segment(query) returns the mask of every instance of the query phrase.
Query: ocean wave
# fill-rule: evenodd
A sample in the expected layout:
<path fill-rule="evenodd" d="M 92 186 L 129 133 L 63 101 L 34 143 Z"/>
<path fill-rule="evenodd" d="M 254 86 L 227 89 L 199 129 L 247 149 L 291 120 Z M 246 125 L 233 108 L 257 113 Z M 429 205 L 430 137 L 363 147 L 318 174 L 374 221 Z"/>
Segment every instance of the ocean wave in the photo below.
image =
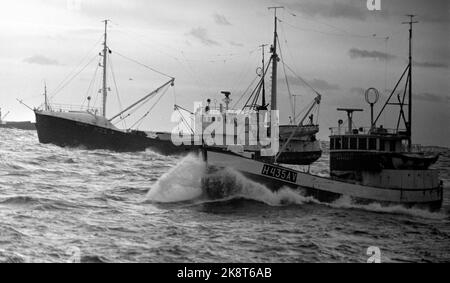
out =
<path fill-rule="evenodd" d="M 437 219 L 441 220 L 448 219 L 449 215 L 442 211 L 438 212 L 432 212 L 418 208 L 409 208 L 399 205 L 386 205 L 374 202 L 367 204 L 357 204 L 349 196 L 344 196 L 331 203 L 323 203 L 311 196 L 306 196 L 302 195 L 300 190 L 285 187 L 277 191 L 273 191 L 263 185 L 253 181 L 247 178 L 240 173 L 232 169 L 227 168 L 210 174 L 206 174 L 206 167 L 204 162 L 196 156 L 192 155 L 185 158 L 176 166 L 170 170 L 160 178 L 147 195 L 147 199 L 151 202 L 168 203 L 183 203 L 186 205 L 194 204 L 228 202 L 232 200 L 246 199 L 263 203 L 270 206 L 278 206 L 312 204 L 317 204 L 339 209 L 356 209 L 380 213 L 401 214 L 430 219 Z M 213 190 L 212 193 L 205 194 L 205 190 Z M 220 196 L 217 198 L 210 196 L 215 195 Z"/>

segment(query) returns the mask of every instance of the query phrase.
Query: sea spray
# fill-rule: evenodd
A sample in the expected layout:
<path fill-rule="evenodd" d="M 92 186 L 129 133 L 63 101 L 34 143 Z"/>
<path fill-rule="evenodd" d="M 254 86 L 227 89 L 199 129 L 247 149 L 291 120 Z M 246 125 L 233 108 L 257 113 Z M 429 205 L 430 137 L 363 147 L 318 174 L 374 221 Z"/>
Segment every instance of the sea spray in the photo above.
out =
<path fill-rule="evenodd" d="M 204 174 L 205 164 L 200 158 L 194 155 L 188 155 L 179 163 L 162 176 L 159 179 L 156 183 L 150 190 L 147 195 L 147 199 L 155 202 L 168 203 L 189 201 L 197 199 L 202 196 L 201 183 L 201 179 Z"/>

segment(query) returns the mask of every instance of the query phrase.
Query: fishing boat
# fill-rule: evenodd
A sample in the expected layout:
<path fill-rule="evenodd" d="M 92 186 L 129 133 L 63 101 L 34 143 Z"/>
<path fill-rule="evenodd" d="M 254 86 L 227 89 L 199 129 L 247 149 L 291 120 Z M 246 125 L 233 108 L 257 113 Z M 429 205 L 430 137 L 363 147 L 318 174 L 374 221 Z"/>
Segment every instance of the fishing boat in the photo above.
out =
<path fill-rule="evenodd" d="M 2 115 L 2 112 L 0 107 L 0 128 L 18 129 L 23 130 L 36 130 L 35 124 L 29 121 L 5 121 L 6 116 L 7 117 L 10 112 L 8 112 L 4 115 Z"/>
<path fill-rule="evenodd" d="M 412 66 L 411 46 L 413 17 L 410 18 L 409 63 L 391 94 L 385 103 L 376 119 L 373 118 L 373 106 L 377 101 L 379 95 L 375 88 L 369 88 L 366 92 L 366 101 L 371 105 L 371 127 L 353 129 L 353 114 L 363 110 L 352 108 L 341 108 L 337 110 L 347 112 L 348 127 L 344 129 L 342 120 L 338 120 L 338 128 L 331 128 L 330 143 L 330 177 L 319 176 L 280 165 L 277 161 L 280 153 L 276 155 L 273 162 L 265 162 L 257 160 L 254 152 L 242 152 L 204 147 L 203 152 L 203 157 L 207 164 L 207 171 L 202 183 L 206 194 L 213 198 L 221 198 L 233 193 L 233 187 L 222 186 L 220 175 L 224 168 L 230 168 L 265 186 L 274 191 L 287 187 L 296 189 L 306 196 L 313 196 L 320 201 L 331 202 L 343 196 L 350 197 L 354 202 L 365 203 L 375 202 L 383 204 L 398 204 L 408 207 L 416 207 L 437 210 L 442 206 L 443 196 L 443 183 L 439 179 L 437 170 L 428 169 L 438 158 L 438 154 L 423 152 L 420 147 L 412 145 Z M 387 106 L 399 106 L 399 121 L 395 130 L 389 130 L 381 126 L 377 126 L 378 119 Z M 406 83 L 402 96 L 397 97 L 398 104 L 390 101 L 392 97 L 407 72 Z M 399 127 L 402 120 L 404 128 Z M 405 106 L 408 106 L 407 116 Z"/>
<path fill-rule="evenodd" d="M 257 69 L 257 82 L 251 92 L 244 92 L 238 100 L 247 99 L 244 105 L 241 109 L 230 105 L 231 99 L 231 91 L 220 91 L 224 96 L 221 103 L 212 105 L 211 98 L 207 98 L 205 106 L 191 112 L 175 104 L 175 110 L 189 112 L 191 118 L 185 120 L 180 112 L 183 125 L 188 125 L 188 136 L 194 136 L 195 131 L 193 126 L 189 126 L 190 122 L 195 120 L 194 116 L 201 117 L 201 124 L 202 134 L 210 125 L 219 121 L 223 124 L 215 127 L 223 128 L 220 134 L 223 138 L 219 145 L 215 143 L 215 147 L 223 149 L 230 145 L 227 141 L 231 140 L 234 146 L 240 146 L 242 151 L 254 152 L 258 160 L 265 161 L 272 161 L 274 157 L 261 155 L 258 147 L 250 144 L 250 139 L 238 141 L 238 128 L 226 126 L 227 122 L 237 124 L 237 115 L 243 115 L 249 121 L 252 113 L 259 117 L 259 113 L 266 113 L 270 111 L 279 111 L 277 86 L 278 82 L 278 63 L 286 64 L 282 57 L 277 30 L 277 20 L 275 16 L 273 45 L 269 48 L 271 54 L 269 62 L 265 61 L 265 44 L 261 45 L 262 55 L 262 64 Z M 319 131 L 319 126 L 313 112 L 318 112 L 322 95 L 310 85 L 306 84 L 313 92 L 315 96 L 305 110 L 297 115 L 295 111 L 296 104 L 290 101 L 293 109 L 292 117 L 290 116 L 290 124 L 277 125 L 279 144 L 287 144 L 278 158 L 278 162 L 283 164 L 300 165 L 308 165 L 318 160 L 322 154 L 321 143 L 315 136 Z M 266 100 L 266 76 L 271 70 L 271 83 L 270 102 Z M 284 65 L 285 77 L 290 98 L 296 97 L 290 91 L 287 74 Z M 247 121 L 245 133 L 248 137 L 251 123 Z M 276 134 L 268 130 L 266 134 L 272 137 Z M 188 137 L 188 141 L 194 140 L 194 137 Z M 258 127 L 259 121 L 255 121 L 256 127 Z M 266 123 L 266 127 L 271 126 Z M 278 46 L 280 50 L 278 55 Z"/>
<path fill-rule="evenodd" d="M 91 97 L 87 97 L 88 103 L 87 107 L 77 107 L 65 105 L 50 104 L 48 100 L 46 87 L 44 92 L 45 101 L 43 107 L 33 108 L 36 118 L 36 125 L 39 141 L 46 144 L 49 143 L 64 147 L 80 147 L 88 149 L 104 149 L 121 152 L 126 151 L 143 151 L 149 148 L 161 154 L 170 154 L 185 153 L 196 148 L 194 147 L 176 146 L 171 142 L 170 137 L 166 133 L 152 132 L 146 132 L 135 129 L 119 129 L 113 123 L 114 120 L 120 119 L 122 120 L 130 115 L 130 111 L 135 109 L 163 90 L 174 85 L 175 78 L 169 76 L 169 80 L 159 87 L 111 118 L 106 118 L 107 96 L 110 89 L 107 85 L 107 75 L 108 57 L 112 52 L 107 43 L 107 28 L 108 20 L 104 20 L 104 34 L 103 51 L 99 54 L 102 62 L 98 64 L 103 69 L 102 80 L 102 89 L 99 91 L 102 95 L 102 108 L 92 108 L 89 104 Z"/>

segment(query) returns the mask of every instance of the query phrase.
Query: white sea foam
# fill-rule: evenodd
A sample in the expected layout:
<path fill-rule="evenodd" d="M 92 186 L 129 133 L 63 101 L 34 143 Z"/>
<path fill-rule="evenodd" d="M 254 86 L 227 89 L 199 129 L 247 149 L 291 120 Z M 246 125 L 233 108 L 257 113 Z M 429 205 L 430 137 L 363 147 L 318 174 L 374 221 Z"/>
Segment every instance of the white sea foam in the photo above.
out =
<path fill-rule="evenodd" d="M 431 212 L 423 209 L 415 208 L 407 208 L 400 205 L 382 205 L 378 203 L 362 204 L 354 203 L 350 196 L 344 196 L 331 203 L 324 203 L 317 200 L 311 196 L 302 196 L 301 191 L 285 187 L 277 191 L 273 191 L 263 185 L 253 181 L 247 178 L 240 173 L 230 168 L 220 170 L 211 175 L 205 175 L 206 171 L 206 165 L 198 156 L 190 155 L 183 159 L 174 167 L 160 178 L 147 195 L 147 199 L 154 202 L 167 203 L 183 202 L 188 201 L 199 203 L 227 201 L 234 199 L 244 199 L 257 201 L 272 206 L 293 205 L 291 204 L 300 205 L 307 203 L 314 203 L 340 209 L 357 209 L 375 212 L 397 214 L 402 214 L 431 219 L 445 219 L 449 217 L 443 212 Z M 209 190 L 220 190 L 221 199 L 212 199 L 205 196 L 202 186 L 202 178 L 208 177 L 213 180 L 210 186 Z"/>
<path fill-rule="evenodd" d="M 174 167 L 162 176 L 159 179 L 151 188 L 147 195 L 147 199 L 151 201 L 166 203 L 180 202 L 198 199 L 202 195 L 201 184 L 201 179 L 204 174 L 205 164 L 201 159 L 194 155 L 189 155 L 184 158 Z"/>

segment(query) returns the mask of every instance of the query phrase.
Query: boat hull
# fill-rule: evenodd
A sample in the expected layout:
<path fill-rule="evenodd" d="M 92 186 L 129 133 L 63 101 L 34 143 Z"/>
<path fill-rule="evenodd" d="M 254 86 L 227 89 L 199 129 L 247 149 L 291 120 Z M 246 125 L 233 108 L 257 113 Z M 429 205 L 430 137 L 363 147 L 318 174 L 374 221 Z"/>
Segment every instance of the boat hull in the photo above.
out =
<path fill-rule="evenodd" d="M 210 173 L 219 172 L 225 168 L 231 168 L 241 173 L 250 179 L 265 186 L 273 191 L 276 191 L 284 187 L 294 188 L 300 191 L 306 196 L 312 196 L 320 201 L 327 202 L 331 202 L 343 196 L 348 196 L 358 203 L 368 203 L 375 202 L 383 204 L 400 204 L 407 207 L 415 207 L 426 208 L 432 210 L 437 210 L 441 208 L 443 197 L 443 190 L 442 186 L 437 179 L 437 173 L 432 170 L 425 170 L 431 173 L 434 181 L 426 184 L 424 183 L 416 187 L 404 188 L 393 185 L 392 187 L 379 187 L 368 184 L 364 184 L 331 178 L 322 177 L 276 165 L 245 158 L 235 154 L 208 150 L 205 155 Z M 219 197 L 221 192 L 217 193 L 212 186 L 206 186 L 206 193 L 213 197 Z M 395 174 L 395 172 L 386 172 L 390 174 Z M 204 184 L 210 185 L 207 181 Z"/>
<path fill-rule="evenodd" d="M 103 149 L 121 152 L 129 152 L 144 151 L 148 148 L 156 152 L 164 155 L 181 154 L 186 154 L 197 149 L 193 147 L 176 146 L 169 140 L 164 140 L 157 137 L 150 138 L 142 132 L 127 132 L 94 125 L 73 120 L 43 114 L 36 112 L 36 125 L 39 141 L 45 144 L 54 144 L 63 147 L 82 147 L 88 149 Z"/>

